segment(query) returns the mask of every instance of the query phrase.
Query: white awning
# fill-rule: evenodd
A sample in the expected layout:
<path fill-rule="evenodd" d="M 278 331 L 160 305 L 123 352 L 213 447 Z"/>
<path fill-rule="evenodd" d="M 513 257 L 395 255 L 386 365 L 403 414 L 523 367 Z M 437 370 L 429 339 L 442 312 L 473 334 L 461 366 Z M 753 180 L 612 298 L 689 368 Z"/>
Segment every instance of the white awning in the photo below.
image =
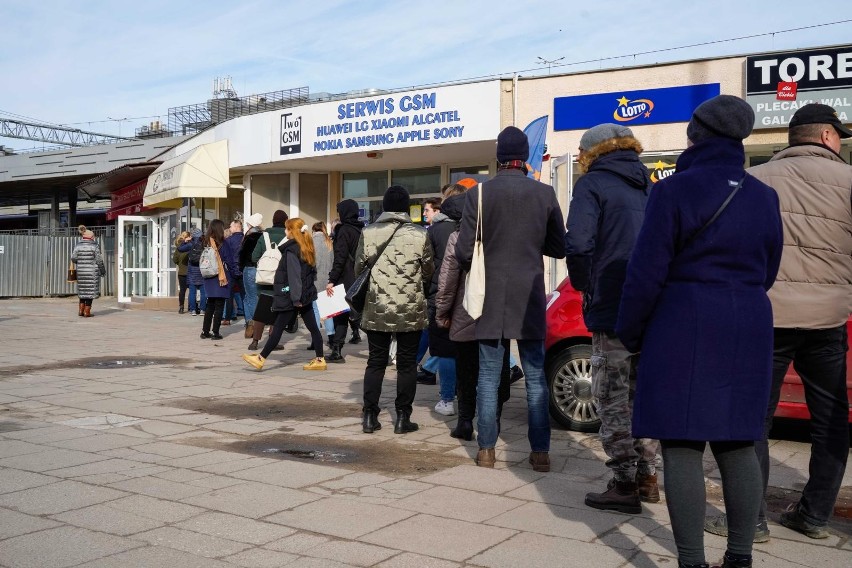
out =
<path fill-rule="evenodd" d="M 194 198 L 226 198 L 229 181 L 229 164 L 227 139 L 216 142 L 202 145 L 190 151 L 163 162 L 148 178 L 143 198 L 143 206 L 153 206 L 173 199 Z"/>

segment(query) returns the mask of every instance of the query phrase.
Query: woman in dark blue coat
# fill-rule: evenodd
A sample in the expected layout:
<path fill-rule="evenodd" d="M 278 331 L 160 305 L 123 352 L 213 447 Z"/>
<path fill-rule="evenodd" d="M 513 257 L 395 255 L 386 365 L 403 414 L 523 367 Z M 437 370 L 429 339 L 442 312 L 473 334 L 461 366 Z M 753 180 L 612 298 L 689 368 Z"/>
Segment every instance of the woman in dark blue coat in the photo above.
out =
<path fill-rule="evenodd" d="M 224 241 L 224 222 L 215 218 L 210 224 L 204 239 L 205 246 L 215 246 L 221 263 L 218 275 L 204 279 L 203 284 L 207 299 L 201 336 L 202 339 L 221 340 L 220 329 L 225 301 L 230 298 L 234 279 L 234 275 L 238 268 L 237 260 L 231 249 Z M 211 332 L 211 321 L 212 323 L 212 336 Z"/>
<path fill-rule="evenodd" d="M 728 546 L 723 567 L 751 566 L 751 550 L 762 493 L 761 475 L 753 445 L 763 434 L 763 423 L 771 379 L 773 337 L 772 308 L 766 293 L 775 280 L 782 252 L 782 230 L 778 199 L 773 189 L 745 174 L 743 139 L 751 132 L 755 118 L 750 106 L 737 97 L 721 95 L 698 106 L 686 131 L 691 145 L 678 159 L 676 173 L 656 185 L 650 196 L 642 228 L 630 260 L 616 328 L 617 335 L 632 352 L 641 351 L 633 419 L 633 435 L 638 438 L 660 438 L 665 468 L 665 489 L 681 566 L 705 566 L 703 543 L 705 493 L 702 460 L 705 445 L 708 440 L 721 472 L 729 524 Z M 714 221 L 707 223 L 737 187 L 736 193 Z"/>

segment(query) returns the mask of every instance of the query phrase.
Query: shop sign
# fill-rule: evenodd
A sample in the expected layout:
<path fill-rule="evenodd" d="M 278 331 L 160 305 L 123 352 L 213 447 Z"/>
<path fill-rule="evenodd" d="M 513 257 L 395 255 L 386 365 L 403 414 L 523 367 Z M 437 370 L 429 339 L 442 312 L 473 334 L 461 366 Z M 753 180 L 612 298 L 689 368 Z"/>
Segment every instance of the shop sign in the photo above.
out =
<path fill-rule="evenodd" d="M 500 129 L 500 101 L 499 80 L 473 84 L 409 91 L 376 96 L 319 103 L 291 108 L 271 114 L 273 137 L 272 159 L 276 160 L 333 155 L 358 152 L 380 152 L 385 150 L 495 139 Z"/>
<path fill-rule="evenodd" d="M 720 94 L 720 83 L 682 86 L 636 91 L 622 91 L 585 95 L 554 98 L 554 131 L 586 129 L 604 123 L 619 123 L 629 126 L 683 122 L 688 122 L 695 108 L 703 102 Z"/>
<path fill-rule="evenodd" d="M 831 106 L 836 110 L 842 123 L 852 122 L 852 45 L 838 48 L 825 48 L 747 57 L 746 62 L 746 99 L 755 111 L 756 117 L 755 129 L 783 128 L 787 126 L 793 114 L 801 107 L 814 102 Z"/>
<path fill-rule="evenodd" d="M 658 160 L 657 162 L 646 164 L 647 169 L 648 168 L 651 181 L 655 183 L 675 173 L 676 169 L 676 163 L 666 162 L 662 160 Z"/>
<path fill-rule="evenodd" d="M 138 202 L 141 203 L 144 193 L 147 181 L 147 178 L 131 185 L 112 192 L 110 196 L 111 208 L 121 207 Z"/>

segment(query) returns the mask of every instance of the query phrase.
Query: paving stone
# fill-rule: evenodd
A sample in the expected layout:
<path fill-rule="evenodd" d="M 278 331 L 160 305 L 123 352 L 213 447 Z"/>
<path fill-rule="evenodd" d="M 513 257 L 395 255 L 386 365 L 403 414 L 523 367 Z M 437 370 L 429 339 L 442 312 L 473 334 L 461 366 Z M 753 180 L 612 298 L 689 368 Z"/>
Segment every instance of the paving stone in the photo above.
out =
<path fill-rule="evenodd" d="M 246 568 L 277 568 L 282 566 L 289 565 L 299 558 L 297 555 L 276 551 L 268 550 L 260 548 L 254 548 L 222 559 L 234 565 Z"/>
<path fill-rule="evenodd" d="M 334 479 L 352 473 L 351 471 L 334 467 L 290 460 L 285 460 L 255 468 L 242 470 L 230 474 L 232 477 L 287 487 L 298 488 L 319 483 L 330 479 Z"/>
<path fill-rule="evenodd" d="M 417 512 L 425 513 L 474 522 L 482 522 L 522 506 L 527 502 L 486 493 L 450 487 L 435 487 L 388 504 L 389 506 Z"/>
<path fill-rule="evenodd" d="M 450 560 L 462 561 L 511 537 L 517 531 L 421 514 L 395 523 L 364 536 L 360 540 L 380 545 Z"/>
<path fill-rule="evenodd" d="M 216 512 L 208 512 L 175 524 L 175 527 L 246 543 L 260 545 L 289 536 L 297 531 L 277 524 L 264 522 L 240 516 Z"/>
<path fill-rule="evenodd" d="M 17 439 L 36 444 L 43 444 L 61 440 L 86 437 L 94 435 L 94 432 L 62 426 L 49 426 L 49 427 L 25 429 L 14 432 L 7 432 L 6 437 L 12 439 Z"/>
<path fill-rule="evenodd" d="M 206 488 L 194 486 L 188 484 L 175 482 L 151 476 L 146 476 L 110 484 L 109 487 L 134 493 L 138 493 L 158 498 L 174 500 L 179 500 L 207 492 Z"/>
<path fill-rule="evenodd" d="M 61 480 L 59 478 L 21 470 L 6 468 L 0 469 L 0 493 L 9 493 L 26 489 L 54 483 Z"/>
<path fill-rule="evenodd" d="M 101 461 L 65 468 L 46 471 L 47 474 L 64 478 L 73 478 L 100 474 L 105 473 L 116 473 L 120 472 L 126 475 L 131 472 L 143 470 L 147 471 L 151 469 L 150 464 L 136 461 L 120 459 L 106 459 Z"/>
<path fill-rule="evenodd" d="M 142 547 L 114 555 L 81 565 L 77 568 L 203 568 L 233 568 L 233 564 L 196 555 L 163 546 L 142 546 Z"/>
<path fill-rule="evenodd" d="M 11 538 L 0 542 L 0 559 L 11 567 L 18 568 L 63 568 L 111 555 L 140 546 L 140 543 L 125 538 L 107 535 L 75 527 L 60 527 Z"/>
<path fill-rule="evenodd" d="M 0 495 L 0 506 L 26 513 L 37 515 L 54 514 L 69 510 L 88 506 L 126 496 L 126 493 L 107 488 L 85 484 L 74 481 L 65 480 L 50 485 L 23 490 L 18 492 Z"/>
<path fill-rule="evenodd" d="M 134 446 L 139 444 L 139 440 L 131 436 L 99 433 L 94 436 L 61 441 L 51 442 L 50 445 L 61 448 L 91 452 L 97 452 L 119 448 Z"/>
<path fill-rule="evenodd" d="M 176 458 L 205 453 L 212 451 L 204 448 L 198 448 L 190 446 L 165 442 L 154 442 L 146 444 L 140 444 L 133 447 L 134 450 L 143 453 L 155 454 L 170 458 Z"/>
<path fill-rule="evenodd" d="M 503 494 L 507 492 L 529 484 L 549 474 L 540 473 L 529 470 L 504 470 L 481 468 L 474 465 L 460 465 L 418 479 L 422 482 L 474 490 L 480 490 L 484 487 L 488 487 L 488 492 L 494 494 Z"/>
<path fill-rule="evenodd" d="M 96 531 L 125 536 L 154 529 L 163 526 L 163 522 L 141 516 L 104 505 L 97 505 L 54 515 L 53 518 L 65 523 Z"/>
<path fill-rule="evenodd" d="M 459 568 L 461 564 L 454 562 L 427 556 L 405 552 L 378 564 L 376 568 Z"/>
<path fill-rule="evenodd" d="M 35 444 L 18 440 L 0 440 L 0 457 L 4 458 L 41 452 L 50 449 L 42 445 Z"/>
<path fill-rule="evenodd" d="M 208 452 L 179 458 L 167 460 L 161 463 L 164 465 L 177 468 L 196 468 L 203 466 L 222 463 L 231 461 L 248 460 L 252 459 L 245 455 L 229 452 L 216 450 Z M 255 467 L 255 465 L 250 465 L 247 467 Z"/>
<path fill-rule="evenodd" d="M 471 564 L 493 568 L 515 568 L 519 566 L 534 566 L 538 568 L 606 568 L 627 565 L 634 553 L 610 548 L 606 546 L 548 536 L 525 533 L 521 533 L 468 560 Z"/>
<path fill-rule="evenodd" d="M 306 533 L 297 533 L 279 540 L 266 544 L 264 548 L 296 554 L 301 554 L 330 540 L 328 537 Z"/>
<path fill-rule="evenodd" d="M 187 552 L 195 555 L 213 558 L 234 554 L 251 546 L 219 537 L 215 537 L 172 527 L 163 527 L 135 535 L 134 539 L 142 540 L 157 546 L 166 546 Z"/>
<path fill-rule="evenodd" d="M 241 484 L 215 490 L 182 500 L 183 503 L 192 504 L 215 510 L 255 519 L 264 517 L 320 498 L 309 493 L 292 489 L 251 482 Z"/>
<path fill-rule="evenodd" d="M 105 457 L 97 454 L 65 449 L 48 449 L 44 451 L 0 459 L 0 467 L 8 467 L 30 471 L 41 472 L 104 460 Z"/>
<path fill-rule="evenodd" d="M 193 469 L 216 474 L 229 474 L 233 472 L 256 467 L 278 461 L 268 458 L 254 457 L 250 457 L 243 455 L 242 459 L 225 461 L 220 463 L 214 463 L 209 465 L 193 466 Z"/>
<path fill-rule="evenodd" d="M 59 526 L 59 523 L 40 517 L 25 514 L 7 509 L 0 508 L 0 540 L 15 536 L 21 535 L 54 527 Z"/>
<path fill-rule="evenodd" d="M 82 428 L 92 430 L 107 430 L 132 426 L 144 422 L 144 420 L 138 418 L 116 414 L 108 414 L 99 416 L 89 416 L 72 419 L 60 422 L 60 424 L 77 428 Z"/>
<path fill-rule="evenodd" d="M 155 520 L 170 523 L 181 521 L 205 512 L 205 509 L 181 503 L 159 499 L 143 495 L 133 495 L 109 502 L 107 506 L 118 510 L 127 512 Z"/>
<path fill-rule="evenodd" d="M 314 557 L 327 559 L 359 566 L 371 566 L 392 556 L 398 554 L 397 550 L 351 541 L 334 540 L 317 546 L 305 552 L 305 554 Z"/>
<path fill-rule="evenodd" d="M 409 517 L 414 513 L 407 511 L 345 499 L 327 498 L 267 517 L 265 520 L 289 526 L 338 537 L 353 539 Z M 358 519 L 357 523 L 352 521 Z"/>

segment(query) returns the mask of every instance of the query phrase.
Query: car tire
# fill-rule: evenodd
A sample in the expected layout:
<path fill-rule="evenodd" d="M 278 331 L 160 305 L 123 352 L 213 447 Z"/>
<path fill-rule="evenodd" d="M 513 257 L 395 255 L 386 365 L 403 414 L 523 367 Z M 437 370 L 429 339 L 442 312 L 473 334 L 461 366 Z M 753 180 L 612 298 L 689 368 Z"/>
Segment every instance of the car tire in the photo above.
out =
<path fill-rule="evenodd" d="M 597 432 L 600 427 L 597 406 L 592 397 L 591 352 L 591 345 L 580 344 L 562 349 L 549 358 L 546 370 L 549 387 L 549 408 L 551 417 L 563 426 L 573 431 L 584 432 Z"/>

